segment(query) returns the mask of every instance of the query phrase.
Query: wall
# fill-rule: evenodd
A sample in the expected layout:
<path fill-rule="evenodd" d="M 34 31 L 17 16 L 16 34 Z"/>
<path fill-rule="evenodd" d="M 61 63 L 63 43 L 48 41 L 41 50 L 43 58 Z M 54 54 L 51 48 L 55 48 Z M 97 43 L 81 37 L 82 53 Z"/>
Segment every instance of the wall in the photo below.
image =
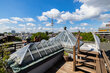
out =
<path fill-rule="evenodd" d="M 29 73 L 43 73 L 50 68 L 59 60 L 63 57 L 63 53 L 60 53 L 60 54 L 48 61 L 39 66 L 40 67 L 35 68 L 28 72 Z"/>

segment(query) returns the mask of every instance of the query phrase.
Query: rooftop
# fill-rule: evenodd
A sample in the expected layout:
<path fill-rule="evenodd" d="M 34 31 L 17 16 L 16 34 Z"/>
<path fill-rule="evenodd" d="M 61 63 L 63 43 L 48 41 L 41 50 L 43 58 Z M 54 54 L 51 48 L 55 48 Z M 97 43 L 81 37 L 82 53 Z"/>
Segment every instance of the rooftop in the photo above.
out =
<path fill-rule="evenodd" d="M 8 61 L 8 62 L 10 66 L 13 70 L 14 72 L 18 72 L 22 70 L 27 68 L 28 67 L 33 65 L 45 59 L 46 58 L 51 56 L 61 51 L 63 51 L 64 46 L 66 48 L 72 49 L 76 42 L 77 41 L 73 34 L 69 32 L 66 30 L 64 30 L 64 31 L 60 33 L 56 36 L 52 38 L 51 38 L 48 40 L 43 40 L 40 42 L 31 43 L 22 48 L 18 50 L 10 56 L 9 60 Z M 84 42 L 79 43 L 81 44 Z"/>

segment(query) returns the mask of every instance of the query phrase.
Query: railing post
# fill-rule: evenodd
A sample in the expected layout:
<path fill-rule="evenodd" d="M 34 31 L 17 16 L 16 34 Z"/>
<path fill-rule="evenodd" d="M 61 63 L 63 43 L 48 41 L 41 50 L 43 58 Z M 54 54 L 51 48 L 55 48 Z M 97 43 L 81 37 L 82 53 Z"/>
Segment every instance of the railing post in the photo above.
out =
<path fill-rule="evenodd" d="M 78 54 L 80 50 L 80 32 L 79 30 L 78 41 Z"/>
<path fill-rule="evenodd" d="M 78 54 L 80 50 L 80 41 L 78 37 Z"/>
<path fill-rule="evenodd" d="M 75 73 L 76 65 L 76 50 L 75 49 L 76 47 L 74 45 L 73 50 L 73 70 Z"/>
<path fill-rule="evenodd" d="M 103 57 L 108 69 L 108 72 L 110 73 L 110 62 L 104 50 L 102 50 L 102 53 Z"/>

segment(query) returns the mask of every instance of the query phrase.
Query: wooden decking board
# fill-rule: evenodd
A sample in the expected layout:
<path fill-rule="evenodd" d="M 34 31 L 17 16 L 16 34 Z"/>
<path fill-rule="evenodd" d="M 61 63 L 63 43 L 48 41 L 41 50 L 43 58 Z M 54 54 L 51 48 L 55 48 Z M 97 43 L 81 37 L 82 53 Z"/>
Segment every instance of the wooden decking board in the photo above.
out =
<path fill-rule="evenodd" d="M 77 54 L 77 56 L 88 58 L 88 59 L 99 60 L 99 58 L 94 57 L 81 54 Z"/>
<path fill-rule="evenodd" d="M 100 63 L 98 59 L 96 62 L 96 73 L 101 73 Z"/>
<path fill-rule="evenodd" d="M 86 73 L 81 71 L 75 71 L 77 72 L 72 72 L 75 73 Z"/>
<path fill-rule="evenodd" d="M 101 71 L 103 73 L 107 73 L 107 72 L 104 61 L 102 58 L 100 59 Z"/>
<path fill-rule="evenodd" d="M 81 62 L 85 62 L 85 60 L 80 59 L 76 59 L 76 61 Z"/>
<path fill-rule="evenodd" d="M 80 69 L 91 73 L 95 73 L 97 72 L 93 69 L 83 66 L 79 67 L 76 68 Z"/>
<path fill-rule="evenodd" d="M 96 66 L 96 63 L 92 62 L 86 62 L 86 60 L 78 59 L 75 61 L 82 62 L 85 64 Z"/>
<path fill-rule="evenodd" d="M 85 73 L 81 71 L 79 71 L 73 72 L 73 61 L 67 61 L 69 62 L 65 62 L 61 67 L 55 66 L 54 65 L 51 69 L 46 72 L 47 73 Z M 59 61 L 58 65 L 62 64 L 60 63 Z M 80 65 L 82 64 L 78 64 L 76 65 Z"/>
<path fill-rule="evenodd" d="M 92 62 L 84 62 L 84 63 L 89 65 L 96 66 L 96 63 Z"/>

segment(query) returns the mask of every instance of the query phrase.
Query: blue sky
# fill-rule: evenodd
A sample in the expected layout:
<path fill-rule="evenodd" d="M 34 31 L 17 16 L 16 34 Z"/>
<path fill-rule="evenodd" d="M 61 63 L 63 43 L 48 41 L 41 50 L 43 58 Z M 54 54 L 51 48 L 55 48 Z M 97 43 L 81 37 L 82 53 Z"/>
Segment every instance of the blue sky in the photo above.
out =
<path fill-rule="evenodd" d="M 108 0 L 102 0 L 99 2 L 96 0 L 60 0 L 0 0 L 0 26 L 1 28 L 0 32 L 9 32 L 12 30 L 16 30 L 16 32 L 30 32 L 47 31 L 51 31 L 51 20 L 53 17 L 54 21 L 54 31 L 57 32 L 62 30 L 65 25 L 68 29 L 68 30 L 73 31 L 73 32 L 78 30 L 85 31 L 91 31 L 96 30 L 104 24 L 102 23 L 109 21 L 110 15 L 110 4 L 109 6 L 110 1 Z"/>

